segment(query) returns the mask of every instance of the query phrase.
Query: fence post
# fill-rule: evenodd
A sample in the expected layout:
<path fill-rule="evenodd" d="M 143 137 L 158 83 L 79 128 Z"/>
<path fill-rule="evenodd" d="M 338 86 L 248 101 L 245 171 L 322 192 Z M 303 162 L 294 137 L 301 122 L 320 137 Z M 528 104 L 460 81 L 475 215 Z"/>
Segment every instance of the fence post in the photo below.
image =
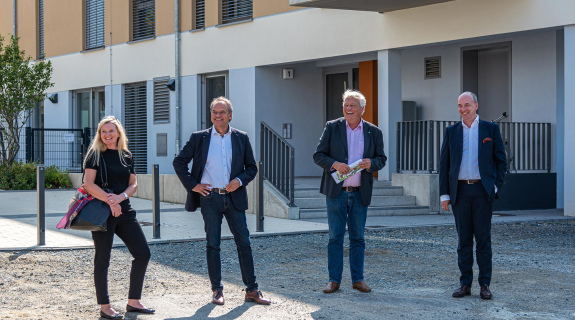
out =
<path fill-rule="evenodd" d="M 401 140 L 400 136 L 401 128 L 401 122 L 397 122 L 396 135 L 396 171 L 397 173 L 401 173 L 401 171 L 400 164 L 404 155 L 403 156 L 400 152 L 400 144 Z"/>
<path fill-rule="evenodd" d="M 25 131 L 26 135 L 26 161 L 29 162 L 33 162 L 33 145 L 32 132 L 32 128 L 30 127 L 26 127 Z"/>
<path fill-rule="evenodd" d="M 428 149 L 428 171 L 430 174 L 433 173 L 434 169 L 434 147 L 433 143 L 434 139 L 433 140 L 434 136 L 435 125 L 434 121 L 429 121 L 429 129 L 427 133 L 428 135 L 428 140 L 427 142 L 429 146 Z"/>
<path fill-rule="evenodd" d="M 159 164 L 154 164 L 152 168 L 152 176 L 153 182 L 152 180 L 153 204 L 153 239 L 160 239 L 160 198 L 159 193 L 160 189 L 159 182 Z"/>
<path fill-rule="evenodd" d="M 42 165 L 37 166 L 37 245 L 45 245 L 45 173 L 43 164 Z"/>
<path fill-rule="evenodd" d="M 87 153 L 87 151 L 89 146 L 91 135 L 91 130 L 89 127 L 85 127 L 83 130 L 82 137 L 82 160 Z"/>
<path fill-rule="evenodd" d="M 263 177 L 264 173 L 261 171 L 263 167 L 263 163 L 261 160 L 257 162 L 258 170 L 256 186 L 256 232 L 264 232 L 264 201 L 263 196 L 264 198 L 264 188 L 263 181 L 264 181 Z"/>

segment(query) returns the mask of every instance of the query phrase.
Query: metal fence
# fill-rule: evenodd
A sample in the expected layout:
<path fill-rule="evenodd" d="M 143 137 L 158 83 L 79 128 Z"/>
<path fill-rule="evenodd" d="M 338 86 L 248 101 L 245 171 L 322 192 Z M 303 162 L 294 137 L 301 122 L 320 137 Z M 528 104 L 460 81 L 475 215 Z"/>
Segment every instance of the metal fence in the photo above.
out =
<path fill-rule="evenodd" d="M 440 151 L 446 126 L 454 124 L 458 121 L 411 121 L 397 122 L 397 146 L 396 150 L 397 158 L 397 172 L 420 172 L 437 173 L 439 169 Z M 499 122 L 499 126 L 506 149 L 509 172 L 545 171 L 550 172 L 551 168 L 551 123 L 503 122 Z"/>
<path fill-rule="evenodd" d="M 263 163 L 259 173 L 267 180 L 289 200 L 288 206 L 294 206 L 294 183 L 295 179 L 294 148 L 285 140 L 265 123 L 262 120 L 260 128 L 260 159 Z"/>

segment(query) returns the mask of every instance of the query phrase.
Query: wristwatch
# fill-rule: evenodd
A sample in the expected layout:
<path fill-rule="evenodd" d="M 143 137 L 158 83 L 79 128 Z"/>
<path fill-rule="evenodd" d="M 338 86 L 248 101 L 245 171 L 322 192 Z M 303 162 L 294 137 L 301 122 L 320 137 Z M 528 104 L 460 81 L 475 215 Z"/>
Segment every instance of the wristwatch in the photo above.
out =
<path fill-rule="evenodd" d="M 123 194 L 125 198 L 126 201 L 128 198 L 129 198 L 127 194 L 124 192 L 123 193 Z"/>

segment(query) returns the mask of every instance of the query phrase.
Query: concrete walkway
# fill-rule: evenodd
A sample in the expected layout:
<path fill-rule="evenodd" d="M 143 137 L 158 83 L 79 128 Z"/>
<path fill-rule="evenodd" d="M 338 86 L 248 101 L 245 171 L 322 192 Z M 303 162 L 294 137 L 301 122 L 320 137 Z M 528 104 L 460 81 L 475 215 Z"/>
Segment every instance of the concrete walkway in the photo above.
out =
<path fill-rule="evenodd" d="M 64 215 L 74 190 L 46 190 L 46 245 L 37 246 L 37 203 L 35 191 L 0 191 L 0 251 L 33 250 L 50 250 L 93 247 L 90 232 L 70 230 L 57 230 L 55 226 Z M 181 204 L 161 203 L 161 239 L 153 239 L 152 220 L 152 201 L 143 199 L 131 198 L 131 203 L 136 210 L 146 236 L 150 243 L 177 241 L 203 240 L 205 236 L 203 228 L 203 220 L 199 211 L 188 213 Z M 264 220 L 264 232 L 256 232 L 256 215 L 247 214 L 247 220 L 252 236 L 261 236 L 313 232 L 328 232 L 327 219 L 290 220 L 268 217 Z M 454 225 L 453 215 L 420 215 L 418 216 L 396 216 L 368 217 L 366 229 L 400 228 L 445 225 Z M 575 217 L 564 217 L 561 209 L 555 210 L 543 210 L 499 212 L 494 215 L 493 223 L 521 221 L 537 221 L 567 219 L 575 219 Z M 222 229 L 222 238 L 231 238 L 231 234 L 224 218 Z M 115 245 L 123 245 L 120 239 L 116 238 Z"/>

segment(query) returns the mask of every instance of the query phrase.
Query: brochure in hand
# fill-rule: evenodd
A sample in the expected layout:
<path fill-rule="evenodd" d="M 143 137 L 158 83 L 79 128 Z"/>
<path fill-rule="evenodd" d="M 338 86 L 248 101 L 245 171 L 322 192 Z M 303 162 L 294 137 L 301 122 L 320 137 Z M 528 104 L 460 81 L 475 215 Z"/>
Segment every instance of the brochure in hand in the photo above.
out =
<path fill-rule="evenodd" d="M 349 165 L 349 166 L 351 170 L 348 174 L 343 175 L 335 171 L 331 174 L 333 179 L 337 183 L 339 183 L 358 172 L 359 172 L 364 169 L 359 168 L 359 164 L 362 160 L 361 159 L 356 161 Z"/>

